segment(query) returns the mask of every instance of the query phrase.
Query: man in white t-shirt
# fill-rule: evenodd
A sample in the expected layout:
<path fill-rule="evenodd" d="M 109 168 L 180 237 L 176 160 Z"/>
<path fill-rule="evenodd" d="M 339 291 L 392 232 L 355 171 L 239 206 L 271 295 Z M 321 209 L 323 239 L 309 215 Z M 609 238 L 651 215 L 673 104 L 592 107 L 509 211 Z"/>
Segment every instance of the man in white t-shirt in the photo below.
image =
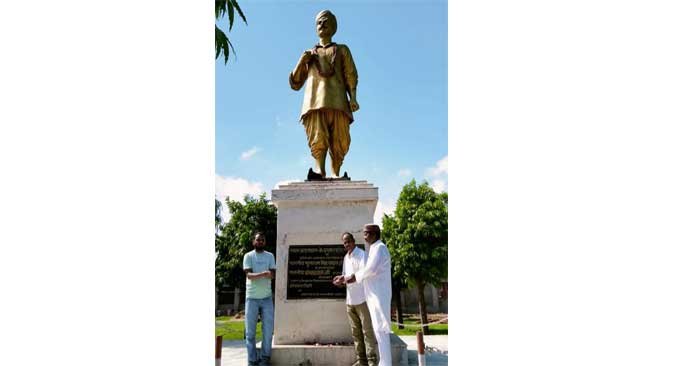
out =
<path fill-rule="evenodd" d="M 378 347 L 372 324 L 368 306 L 367 307 L 364 285 L 360 283 L 347 284 L 347 293 L 346 297 L 347 313 L 355 346 L 356 360 L 353 366 L 377 366 L 379 362 Z M 342 279 L 345 275 L 355 273 L 363 267 L 365 262 L 365 254 L 363 250 L 355 246 L 355 240 L 351 233 L 346 232 L 342 235 L 343 245 L 347 253 L 344 257 L 343 262 L 343 274 L 335 277 L 333 283 L 337 286 L 343 286 Z"/>

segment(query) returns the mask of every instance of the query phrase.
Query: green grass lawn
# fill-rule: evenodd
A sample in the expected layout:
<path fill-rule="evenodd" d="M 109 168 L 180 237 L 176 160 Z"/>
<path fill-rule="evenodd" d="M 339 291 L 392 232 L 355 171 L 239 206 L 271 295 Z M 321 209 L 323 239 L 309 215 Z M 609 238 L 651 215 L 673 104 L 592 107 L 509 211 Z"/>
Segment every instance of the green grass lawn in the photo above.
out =
<path fill-rule="evenodd" d="M 224 340 L 244 340 L 244 321 L 241 319 L 233 319 L 233 317 L 223 316 L 219 317 L 216 317 L 216 336 L 222 335 Z M 404 323 L 408 325 L 403 329 L 399 329 L 395 324 L 392 324 L 392 331 L 398 335 L 415 335 L 416 331 L 420 330 L 420 325 L 410 325 L 413 324 L 418 324 L 417 320 L 405 320 Z M 448 324 L 437 324 L 429 326 L 429 335 L 448 335 Z M 259 322 L 256 329 L 256 340 L 262 340 L 261 329 L 261 323 Z"/>
<path fill-rule="evenodd" d="M 223 340 L 244 340 L 244 327 L 245 323 L 243 319 L 233 319 L 233 317 L 225 316 L 216 317 L 216 336 L 223 336 Z M 258 322 L 256 329 L 256 340 L 262 340 L 261 326 L 261 322 Z"/>
<path fill-rule="evenodd" d="M 420 322 L 413 320 L 404 320 L 403 323 L 407 325 L 402 329 L 398 329 L 398 326 L 394 324 L 391 325 L 392 332 L 398 335 L 415 335 L 418 330 L 421 330 Z M 434 325 L 430 325 L 428 335 L 448 335 L 448 324 L 436 324 Z M 415 323 L 417 325 L 411 325 Z"/>

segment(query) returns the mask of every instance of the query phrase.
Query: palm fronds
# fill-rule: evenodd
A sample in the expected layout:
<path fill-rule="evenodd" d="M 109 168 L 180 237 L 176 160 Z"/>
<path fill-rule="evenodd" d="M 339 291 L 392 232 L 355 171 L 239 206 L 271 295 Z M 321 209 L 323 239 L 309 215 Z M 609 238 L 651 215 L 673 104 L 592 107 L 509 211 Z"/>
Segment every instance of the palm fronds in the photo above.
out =
<path fill-rule="evenodd" d="M 227 17 L 229 24 L 229 33 L 232 29 L 236 13 L 241 17 L 247 26 L 247 20 L 236 0 L 215 0 L 215 15 L 217 20 L 223 17 Z M 235 56 L 235 51 L 233 46 L 225 32 L 215 25 L 215 39 L 216 59 L 223 53 L 225 63 L 227 63 L 230 52 Z"/>

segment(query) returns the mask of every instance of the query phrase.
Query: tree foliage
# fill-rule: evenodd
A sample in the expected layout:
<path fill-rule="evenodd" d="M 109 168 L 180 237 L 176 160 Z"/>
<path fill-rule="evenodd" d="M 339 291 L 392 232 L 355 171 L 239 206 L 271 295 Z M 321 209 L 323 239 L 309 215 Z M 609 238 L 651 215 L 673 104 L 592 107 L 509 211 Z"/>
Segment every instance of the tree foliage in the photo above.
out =
<path fill-rule="evenodd" d="M 215 198 L 215 233 L 218 237 L 219 231 L 221 229 L 222 219 L 221 213 L 222 209 L 222 202 Z"/>
<path fill-rule="evenodd" d="M 385 215 L 383 219 L 383 237 L 390 251 L 396 275 L 411 285 L 415 285 L 417 281 L 438 285 L 447 277 L 448 227 L 448 193 L 437 193 L 425 182 L 419 185 L 413 180 L 404 186 L 398 199 L 394 215 Z"/>
<path fill-rule="evenodd" d="M 266 250 L 274 254 L 276 249 L 277 208 L 268 201 L 263 193 L 257 198 L 248 195 L 244 198 L 244 202 L 232 201 L 227 198 L 225 202 L 231 214 L 230 220 L 222 227 L 220 235 L 217 236 L 215 245 L 217 254 L 216 263 L 216 288 L 229 287 L 243 287 L 245 283 L 245 278 L 242 268 L 243 255 L 253 249 L 252 244 L 255 232 L 264 231 L 266 239 Z"/>
<path fill-rule="evenodd" d="M 422 321 L 427 322 L 423 292 L 426 284 L 437 285 L 447 277 L 448 241 L 448 193 L 437 193 L 425 182 L 419 185 L 413 180 L 404 186 L 398 198 L 394 215 L 384 215 L 382 236 L 391 254 L 394 276 L 417 288 L 419 292 L 419 305 Z"/>
<path fill-rule="evenodd" d="M 227 17 L 229 26 L 228 32 L 231 32 L 234 22 L 236 12 L 247 25 L 247 20 L 240 7 L 237 0 L 215 0 L 215 11 L 216 19 Z M 230 52 L 236 55 L 233 46 L 225 32 L 220 29 L 216 24 L 215 26 L 215 42 L 216 58 L 218 58 L 223 52 L 225 63 L 227 63 Z"/>

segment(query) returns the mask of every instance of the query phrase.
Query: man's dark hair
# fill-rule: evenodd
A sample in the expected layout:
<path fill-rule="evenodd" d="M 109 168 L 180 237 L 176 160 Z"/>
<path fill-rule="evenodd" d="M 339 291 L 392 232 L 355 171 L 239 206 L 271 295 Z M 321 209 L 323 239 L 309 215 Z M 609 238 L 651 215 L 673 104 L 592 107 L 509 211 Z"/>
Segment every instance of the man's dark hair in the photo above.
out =
<path fill-rule="evenodd" d="M 341 239 L 347 235 L 352 242 L 355 243 L 355 239 L 353 235 L 352 234 L 348 232 L 344 232 L 341 236 Z"/>
<path fill-rule="evenodd" d="M 254 240 L 256 236 L 260 235 L 262 238 L 266 240 L 265 233 L 261 231 L 256 231 L 253 235 L 253 240 Z"/>

